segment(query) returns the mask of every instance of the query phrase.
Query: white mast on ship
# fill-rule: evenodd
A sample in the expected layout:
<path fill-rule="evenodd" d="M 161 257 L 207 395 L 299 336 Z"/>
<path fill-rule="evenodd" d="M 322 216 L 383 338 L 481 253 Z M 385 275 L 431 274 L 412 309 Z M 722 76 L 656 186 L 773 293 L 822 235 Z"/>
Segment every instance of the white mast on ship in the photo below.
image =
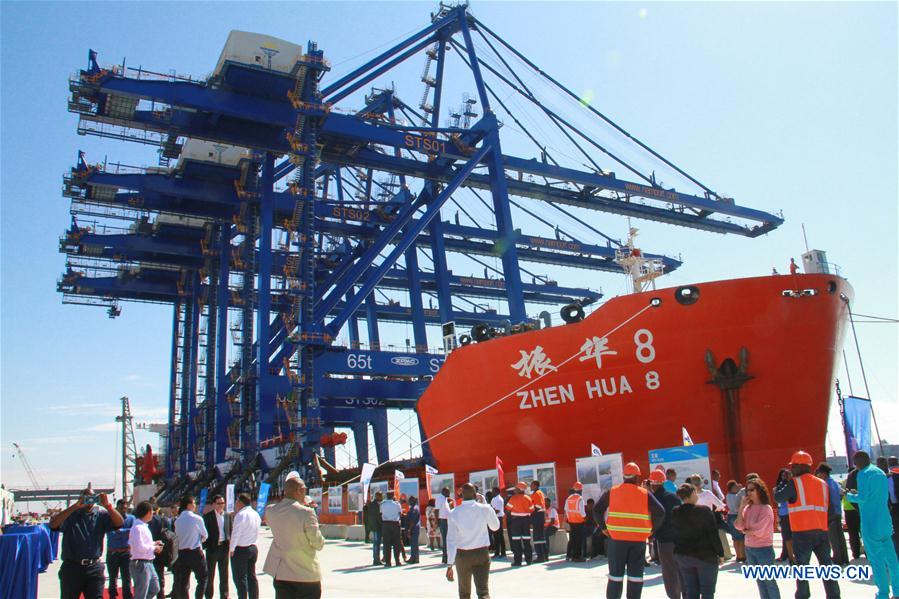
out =
<path fill-rule="evenodd" d="M 655 290 L 655 279 L 664 274 L 664 262 L 659 258 L 647 259 L 639 248 L 635 247 L 635 241 L 638 231 L 636 227 L 629 227 L 629 234 L 626 244 L 619 247 L 616 251 L 614 261 L 623 268 L 631 283 L 631 293 L 639 293 L 650 290 Z"/>

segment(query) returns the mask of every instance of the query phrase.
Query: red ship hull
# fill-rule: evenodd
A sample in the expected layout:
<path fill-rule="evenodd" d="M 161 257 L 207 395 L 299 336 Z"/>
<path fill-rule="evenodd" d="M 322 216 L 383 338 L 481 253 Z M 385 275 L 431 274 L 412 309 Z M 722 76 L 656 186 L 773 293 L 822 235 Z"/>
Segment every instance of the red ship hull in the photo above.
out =
<path fill-rule="evenodd" d="M 591 442 L 607 453 L 621 452 L 625 461 L 635 461 L 648 473 L 648 450 L 681 445 L 681 427 L 686 427 L 695 443 L 708 442 L 711 467 L 721 470 L 724 480 L 758 471 L 770 484 L 795 450 L 803 449 L 823 461 L 831 393 L 848 310 L 844 297 L 851 300 L 852 290 L 847 281 L 827 274 L 762 277 L 695 284 L 692 304 L 676 300 L 683 286 L 612 298 L 581 322 L 491 340 L 455 349 L 418 403 L 419 414 L 439 471 L 456 474 L 457 485 L 471 472 L 493 468 L 498 455 L 503 461 L 508 481 L 514 479 L 516 465 L 554 462 L 560 497 L 576 478 L 575 458 L 589 456 Z M 661 299 L 660 306 L 649 306 L 652 298 Z"/>

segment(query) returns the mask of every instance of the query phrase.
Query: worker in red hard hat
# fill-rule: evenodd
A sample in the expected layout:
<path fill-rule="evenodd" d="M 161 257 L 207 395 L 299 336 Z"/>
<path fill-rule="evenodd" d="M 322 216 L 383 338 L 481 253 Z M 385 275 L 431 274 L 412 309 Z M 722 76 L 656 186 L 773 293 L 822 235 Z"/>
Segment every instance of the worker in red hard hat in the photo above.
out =
<path fill-rule="evenodd" d="M 669 599 L 681 599 L 681 582 L 677 564 L 674 555 L 674 534 L 672 526 L 672 513 L 674 508 L 682 504 L 681 500 L 665 486 L 667 479 L 666 471 L 662 466 L 651 472 L 649 479 L 652 494 L 665 510 L 665 518 L 661 526 L 654 532 L 651 540 L 656 546 L 656 551 L 662 570 L 662 576 L 666 594 Z"/>
<path fill-rule="evenodd" d="M 826 483 L 812 474 L 813 460 L 810 454 L 801 450 L 794 453 L 789 461 L 792 478 L 783 480 L 774 490 L 775 500 L 779 503 L 786 503 L 788 507 L 788 517 L 793 539 L 793 548 L 797 565 L 808 565 L 814 552 L 820 565 L 832 565 L 831 548 L 828 533 L 828 523 L 829 511 L 833 510 L 829 500 L 829 490 Z M 827 599 L 840 598 L 840 591 L 837 580 L 823 580 Z M 810 593 L 808 581 L 797 579 L 796 599 L 809 599 Z"/>
<path fill-rule="evenodd" d="M 645 564 L 646 542 L 663 523 L 665 518 L 665 509 L 654 496 L 641 486 L 641 470 L 635 462 L 628 462 L 623 469 L 624 482 L 604 493 L 594 507 L 596 522 L 609 539 L 607 543 L 607 553 L 609 564 L 608 583 L 606 589 L 606 599 L 619 599 L 624 589 L 624 580 L 627 576 L 627 599 L 641 597 Z"/>
<path fill-rule="evenodd" d="M 582 495 L 583 485 L 576 480 L 569 491 L 569 496 L 566 498 L 564 506 L 566 518 L 569 526 L 569 538 L 566 553 L 566 559 L 575 562 L 581 562 L 585 561 L 583 556 L 585 540 L 584 537 L 584 529 L 586 518 L 586 512 L 585 505 Z"/>
<path fill-rule="evenodd" d="M 531 498 L 526 494 L 527 484 L 520 480 L 516 486 L 506 505 L 506 509 L 509 513 L 508 520 L 509 539 L 513 552 L 513 561 L 512 566 L 522 566 L 522 557 L 529 566 L 532 562 L 531 533 L 530 525 L 534 508 Z"/>

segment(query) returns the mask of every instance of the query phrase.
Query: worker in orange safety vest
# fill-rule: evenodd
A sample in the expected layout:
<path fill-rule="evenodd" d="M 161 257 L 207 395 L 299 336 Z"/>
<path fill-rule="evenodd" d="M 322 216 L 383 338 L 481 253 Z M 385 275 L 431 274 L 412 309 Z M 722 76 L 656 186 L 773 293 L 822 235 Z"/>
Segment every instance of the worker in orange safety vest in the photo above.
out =
<path fill-rule="evenodd" d="M 525 494 L 527 483 L 519 482 L 514 489 L 510 489 L 515 493 L 510 496 L 505 508 L 509 511 L 508 522 L 509 537 L 513 555 L 513 561 L 512 566 L 522 566 L 522 557 L 528 565 L 532 563 L 531 534 L 530 528 L 534 508 L 531 498 Z"/>
<path fill-rule="evenodd" d="M 584 528 L 586 517 L 585 504 L 582 496 L 583 484 L 577 481 L 572 485 L 569 496 L 565 499 L 564 510 L 569 527 L 569 537 L 566 554 L 566 559 L 575 562 L 583 562 L 584 538 Z"/>
<path fill-rule="evenodd" d="M 832 508 L 829 501 L 829 490 L 826 483 L 812 474 L 813 460 L 809 453 L 800 450 L 793 454 L 790 461 L 791 476 L 784 479 L 774 490 L 774 497 L 779 504 L 786 503 L 788 508 L 788 518 L 793 537 L 793 548 L 797 565 L 808 565 L 814 552 L 820 565 L 832 565 L 831 550 L 828 533 L 828 513 Z M 837 581 L 825 579 L 823 582 L 827 599 L 840 598 L 840 590 Z M 796 599 L 809 599 L 810 593 L 808 581 L 797 579 Z"/>
<path fill-rule="evenodd" d="M 642 592 L 645 562 L 646 540 L 664 523 L 665 509 L 652 494 L 640 485 L 641 471 L 636 463 L 630 462 L 625 465 L 623 471 L 624 482 L 604 493 L 593 508 L 597 524 L 608 538 L 607 553 L 609 565 L 608 582 L 606 590 L 606 599 L 619 599 L 624 589 L 624 578 L 627 577 L 627 599 L 639 598 Z"/>

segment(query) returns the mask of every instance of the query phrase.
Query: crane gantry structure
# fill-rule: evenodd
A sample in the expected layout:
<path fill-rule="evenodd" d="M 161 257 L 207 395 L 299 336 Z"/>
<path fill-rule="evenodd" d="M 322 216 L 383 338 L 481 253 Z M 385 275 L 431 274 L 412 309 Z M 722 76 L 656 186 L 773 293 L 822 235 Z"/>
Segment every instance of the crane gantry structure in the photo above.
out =
<path fill-rule="evenodd" d="M 91 50 L 88 65 L 71 80 L 69 110 L 79 115 L 78 132 L 159 147 L 159 167 L 137 168 L 119 164 L 90 165 L 83 153 L 64 181 L 64 194 L 71 199 L 72 224 L 60 242 L 68 264 L 58 287 L 67 302 L 104 305 L 116 317 L 124 300 L 172 305 L 171 373 L 166 461 L 168 479 L 198 472 L 213 476 L 217 465 L 233 461 L 244 474 L 259 470 L 272 479 L 286 467 L 310 468 L 316 453 L 332 454 L 336 427 L 353 430 L 358 463 L 368 462 L 368 426 L 372 425 L 378 461 L 388 460 L 388 408 L 411 409 L 466 326 L 477 341 L 542 326 L 536 314 L 547 306 L 584 305 L 602 297 L 596 289 L 564 286 L 522 264 L 622 273 L 621 257 L 630 247 L 597 229 L 595 215 L 605 213 L 754 238 L 780 225 L 781 219 L 717 194 L 585 102 L 472 15 L 466 6 L 442 6 L 425 27 L 347 74 L 333 78 L 323 51 L 310 41 L 306 49 L 266 36 L 233 31 L 213 75 L 203 80 L 119 66 L 102 69 Z M 422 100 L 414 107 L 384 81 L 413 56 L 424 59 Z M 514 107 L 522 105 L 540 117 L 570 154 L 539 138 Z M 412 327 L 405 351 L 386 348 L 380 333 L 393 322 Z M 575 119 L 535 94 L 535 80 L 558 93 L 579 114 Z M 515 131 L 536 157 L 524 158 L 504 151 L 506 132 Z M 477 92 L 457 110 L 446 111 L 446 94 L 453 87 Z M 485 276 L 459 276 L 452 271 L 460 259 L 483 266 Z M 644 254 L 670 273 L 681 261 L 664 255 Z M 614 145 L 577 125 L 578 119 L 598 123 Z M 684 183 L 683 191 L 663 186 L 656 173 Z M 445 344 L 430 350 L 428 327 Z M 551 230 L 550 234 L 522 231 L 515 223 Z M 623 178 L 600 166 L 600 160 L 629 175 Z"/>

